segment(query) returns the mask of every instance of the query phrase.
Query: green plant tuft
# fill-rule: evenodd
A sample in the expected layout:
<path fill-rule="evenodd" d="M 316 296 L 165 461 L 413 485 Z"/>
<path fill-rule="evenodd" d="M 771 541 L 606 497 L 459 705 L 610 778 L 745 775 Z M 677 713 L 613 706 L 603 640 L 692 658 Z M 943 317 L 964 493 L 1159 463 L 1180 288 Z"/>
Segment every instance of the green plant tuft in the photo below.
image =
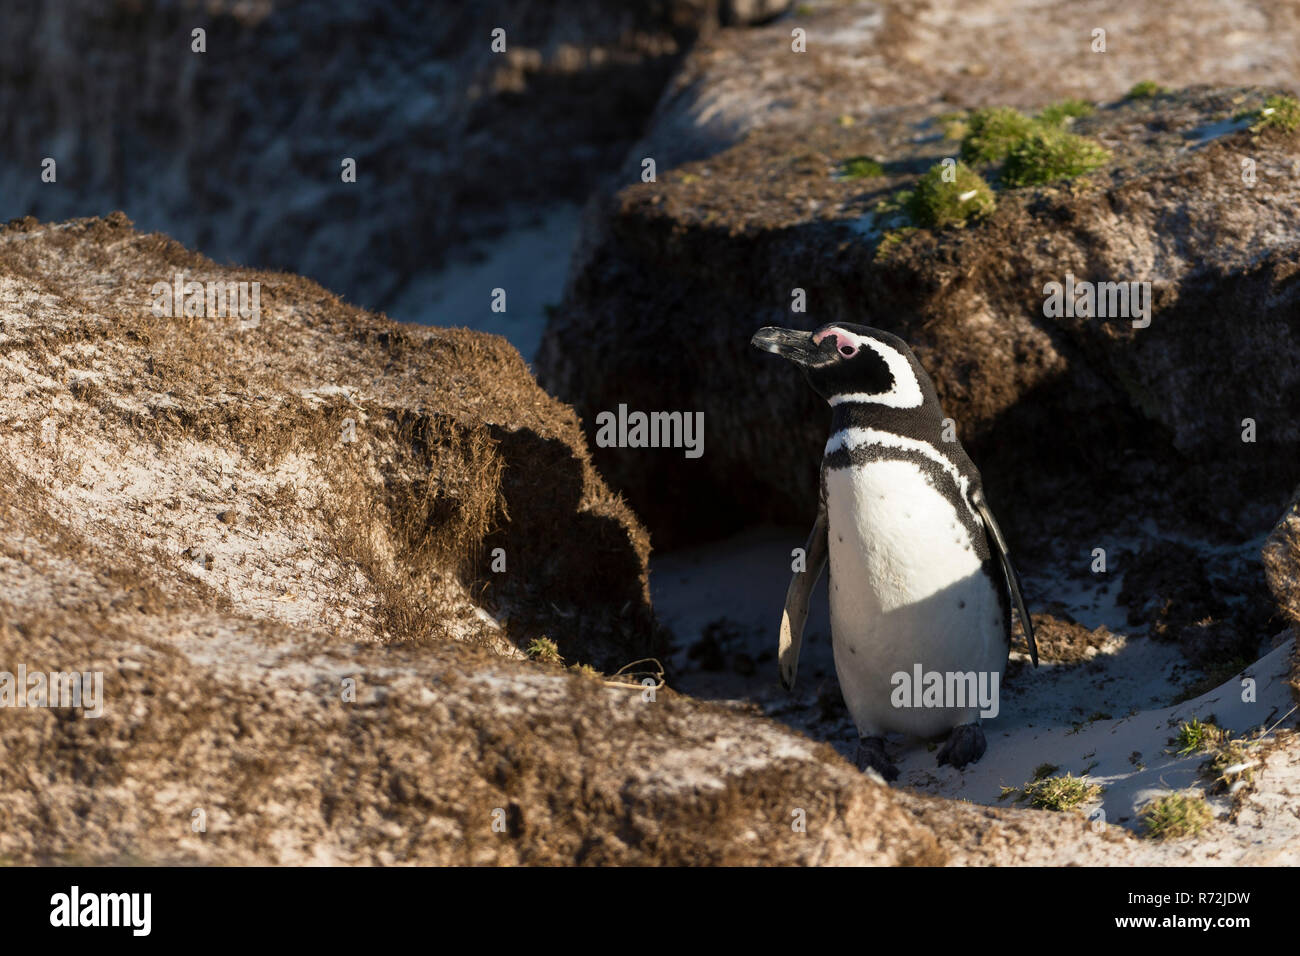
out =
<path fill-rule="evenodd" d="M 968 123 L 969 114 L 965 111 L 954 111 L 936 116 L 935 120 L 941 127 L 945 139 L 961 142 L 966 136 L 969 128 Z"/>
<path fill-rule="evenodd" d="M 904 241 L 907 237 L 916 231 L 915 227 L 902 227 L 885 232 L 882 236 L 873 256 L 875 262 L 886 262 Z"/>
<path fill-rule="evenodd" d="M 1213 787 L 1216 792 L 1230 791 L 1240 780 L 1248 784 L 1253 782 L 1255 769 L 1259 763 L 1251 749 L 1250 742 L 1241 740 L 1225 741 L 1219 746 L 1211 751 L 1211 757 L 1201 765 L 1202 772 L 1213 781 Z"/>
<path fill-rule="evenodd" d="M 1039 125 L 1034 119 L 1013 108 L 1004 107 L 973 110 L 966 120 L 966 132 L 962 139 L 961 158 L 970 163 L 989 163 L 1001 161 L 1018 144 L 1037 129 Z"/>
<path fill-rule="evenodd" d="M 883 166 L 878 162 L 866 156 L 857 156 L 844 161 L 841 166 L 841 171 L 844 177 L 855 179 L 880 177 L 886 175 Z"/>
<path fill-rule="evenodd" d="M 1077 99 L 1066 99 L 1045 108 L 1038 115 L 1039 122 L 1056 127 L 1064 127 L 1073 119 L 1092 115 L 1095 111 L 1093 105 L 1085 101 Z"/>
<path fill-rule="evenodd" d="M 1196 835 L 1213 821 L 1213 814 L 1205 799 L 1199 795 L 1171 793 L 1150 803 L 1141 811 L 1140 816 L 1145 828 L 1145 835 L 1156 840 L 1174 839 Z"/>
<path fill-rule="evenodd" d="M 1167 90 L 1155 82 L 1150 80 L 1137 82 L 1128 92 L 1125 96 L 1125 100 L 1135 100 L 1152 98 L 1164 94 Z"/>
<path fill-rule="evenodd" d="M 1008 154 L 1002 172 L 1002 181 L 1008 188 L 1041 184 L 1075 177 L 1093 170 L 1105 164 L 1110 158 L 1110 152 L 1095 141 L 1054 128 L 1043 127 L 1034 131 L 1014 146 Z"/>
<path fill-rule="evenodd" d="M 1039 777 L 1038 774 L 1047 764 L 1039 767 L 1033 780 L 1020 789 L 1017 802 L 1028 801 L 1030 806 L 1034 808 L 1060 812 L 1077 808 L 1080 804 L 1095 798 L 1103 791 L 1100 785 L 1089 783 L 1068 773 L 1060 777 L 1047 776 Z M 1004 788 L 999 799 L 1004 799 L 1017 791 L 1011 788 Z"/>
<path fill-rule="evenodd" d="M 526 647 L 526 652 L 529 657 L 542 663 L 555 664 L 563 664 L 563 659 L 555 642 L 545 637 L 533 639 Z"/>
<path fill-rule="evenodd" d="M 1202 722 L 1196 717 L 1190 721 L 1183 723 L 1179 728 L 1174 740 L 1177 756 L 1185 756 L 1200 751 L 1211 751 L 1226 739 L 1227 734 L 1212 723 Z"/>
<path fill-rule="evenodd" d="M 985 215 L 992 211 L 996 202 L 992 191 L 982 177 L 963 163 L 950 164 L 940 163 L 932 167 L 917 183 L 915 189 L 907 199 L 907 211 L 917 225 L 934 228 L 963 223 L 970 219 Z M 952 178 L 946 182 L 945 172 Z"/>
<path fill-rule="evenodd" d="M 1291 96 L 1274 95 L 1266 99 L 1262 107 L 1254 114 L 1256 121 L 1251 128 L 1256 130 L 1267 127 L 1277 128 L 1287 132 L 1293 132 L 1300 127 L 1300 101 Z"/>

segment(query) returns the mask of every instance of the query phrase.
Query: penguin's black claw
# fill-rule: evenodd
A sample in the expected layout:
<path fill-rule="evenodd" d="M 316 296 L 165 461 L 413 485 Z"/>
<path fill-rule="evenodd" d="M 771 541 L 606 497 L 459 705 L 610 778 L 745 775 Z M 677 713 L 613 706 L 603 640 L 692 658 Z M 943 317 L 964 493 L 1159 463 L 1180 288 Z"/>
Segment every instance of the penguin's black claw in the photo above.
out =
<path fill-rule="evenodd" d="M 987 746 L 985 736 L 979 723 L 974 722 L 955 727 L 938 754 L 937 761 L 939 765 L 949 764 L 960 771 L 968 764 L 977 761 L 984 755 Z"/>
<path fill-rule="evenodd" d="M 893 781 L 900 775 L 897 768 L 888 758 L 885 748 L 883 737 L 860 737 L 856 754 L 856 764 L 859 770 L 865 772 L 869 767 L 877 772 L 887 781 Z"/>

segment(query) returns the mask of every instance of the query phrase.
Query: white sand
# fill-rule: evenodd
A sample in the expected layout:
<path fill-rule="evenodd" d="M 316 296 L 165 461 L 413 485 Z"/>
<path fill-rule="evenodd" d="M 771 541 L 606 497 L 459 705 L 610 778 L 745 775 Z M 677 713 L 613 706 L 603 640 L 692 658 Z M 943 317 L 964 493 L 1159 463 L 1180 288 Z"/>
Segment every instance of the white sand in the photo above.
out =
<path fill-rule="evenodd" d="M 1027 597 L 1032 612 L 1048 600 L 1060 601 L 1089 630 L 1104 624 L 1117 636 L 1087 662 L 1029 667 L 1025 653 L 1012 651 L 1025 666 L 1003 685 L 999 716 L 984 723 L 989 747 L 983 759 L 961 771 L 935 764 L 935 745 L 897 735 L 888 742 L 901 774 L 896 784 L 922 793 L 995 806 L 1016 805 L 1000 797 L 1004 787 L 1022 787 L 1046 763 L 1105 787 L 1100 799 L 1079 809 L 1099 821 L 1140 831 L 1138 812 L 1152 798 L 1187 789 L 1207 796 L 1219 819 L 1197 838 L 1161 843 L 1139 839 L 1115 845 L 1116 863 L 1300 863 L 1300 738 L 1285 731 L 1298 725 L 1285 675 L 1293 642 L 1289 637 L 1246 671 L 1198 698 L 1171 706 L 1183 686 L 1204 675 L 1189 666 L 1178 648 L 1129 631 L 1124 610 L 1114 603 L 1121 582 L 1061 577 L 1028 580 Z M 686 693 L 748 707 L 751 700 L 771 716 L 832 745 L 849 760 L 856 750 L 856 731 L 840 703 L 830 644 L 824 578 L 813 601 L 795 693 L 787 695 L 778 685 L 775 658 L 777 625 L 789 577 L 790 549 L 803 545 L 804 529 L 763 528 L 711 546 L 655 557 L 651 587 L 659 615 L 677 636 L 675 687 Z M 1252 785 L 1239 795 L 1234 815 L 1229 796 L 1210 793 L 1211 779 L 1200 771 L 1207 755 L 1175 756 L 1171 740 L 1180 724 L 1195 716 L 1241 735 L 1282 722 L 1282 745 L 1265 749 Z M 721 671 L 705 671 L 686 654 L 709 623 L 725 618 L 727 664 Z M 756 658 L 766 653 L 751 675 L 736 673 L 735 654 Z M 1254 702 L 1243 701 L 1242 676 L 1256 680 Z"/>

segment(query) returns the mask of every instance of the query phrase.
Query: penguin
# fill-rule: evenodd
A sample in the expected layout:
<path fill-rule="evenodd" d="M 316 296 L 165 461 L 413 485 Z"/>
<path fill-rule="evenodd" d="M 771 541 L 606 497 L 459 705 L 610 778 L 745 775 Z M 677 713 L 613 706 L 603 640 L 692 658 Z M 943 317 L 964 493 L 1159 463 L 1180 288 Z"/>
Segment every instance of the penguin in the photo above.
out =
<path fill-rule="evenodd" d="M 897 692 L 905 678 L 937 671 L 948 683 L 952 675 L 983 675 L 987 686 L 999 686 L 1010 652 L 1012 603 L 1018 613 L 1034 667 L 1038 662 L 1036 639 L 1007 543 L 986 501 L 979 472 L 954 436 L 944 434 L 944 418 L 933 382 L 903 340 L 887 332 L 856 324 L 829 324 L 810 332 L 765 326 L 752 337 L 751 344 L 800 366 L 811 388 L 831 405 L 831 432 L 821 464 L 818 514 L 805 548 L 805 570 L 796 571 L 788 589 L 779 635 L 778 663 L 783 687 L 793 690 L 810 596 L 827 563 L 834 661 L 841 690 L 859 735 L 856 761 L 860 770 L 874 769 L 889 781 L 899 774 L 885 751 L 884 734 L 895 732 L 931 739 L 948 736 L 936 759 L 959 770 L 985 754 L 979 703 L 955 692 L 917 706 L 917 699 Z"/>

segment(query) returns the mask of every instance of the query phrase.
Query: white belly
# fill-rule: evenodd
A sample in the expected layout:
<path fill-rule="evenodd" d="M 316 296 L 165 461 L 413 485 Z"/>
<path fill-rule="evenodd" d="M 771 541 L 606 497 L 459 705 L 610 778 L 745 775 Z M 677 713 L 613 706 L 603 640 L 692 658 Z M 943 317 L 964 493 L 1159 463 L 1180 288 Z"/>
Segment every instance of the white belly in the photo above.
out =
<path fill-rule="evenodd" d="M 895 732 L 931 737 L 978 718 L 979 707 L 897 707 L 891 701 L 895 673 L 914 674 L 918 663 L 923 672 L 997 673 L 999 681 L 1007 658 L 1006 628 L 998 593 L 985 573 L 961 518 L 951 502 L 931 486 L 920 469 L 910 462 L 884 460 L 826 471 L 831 618 L 836 669 L 845 701 L 861 735 L 867 736 Z"/>

